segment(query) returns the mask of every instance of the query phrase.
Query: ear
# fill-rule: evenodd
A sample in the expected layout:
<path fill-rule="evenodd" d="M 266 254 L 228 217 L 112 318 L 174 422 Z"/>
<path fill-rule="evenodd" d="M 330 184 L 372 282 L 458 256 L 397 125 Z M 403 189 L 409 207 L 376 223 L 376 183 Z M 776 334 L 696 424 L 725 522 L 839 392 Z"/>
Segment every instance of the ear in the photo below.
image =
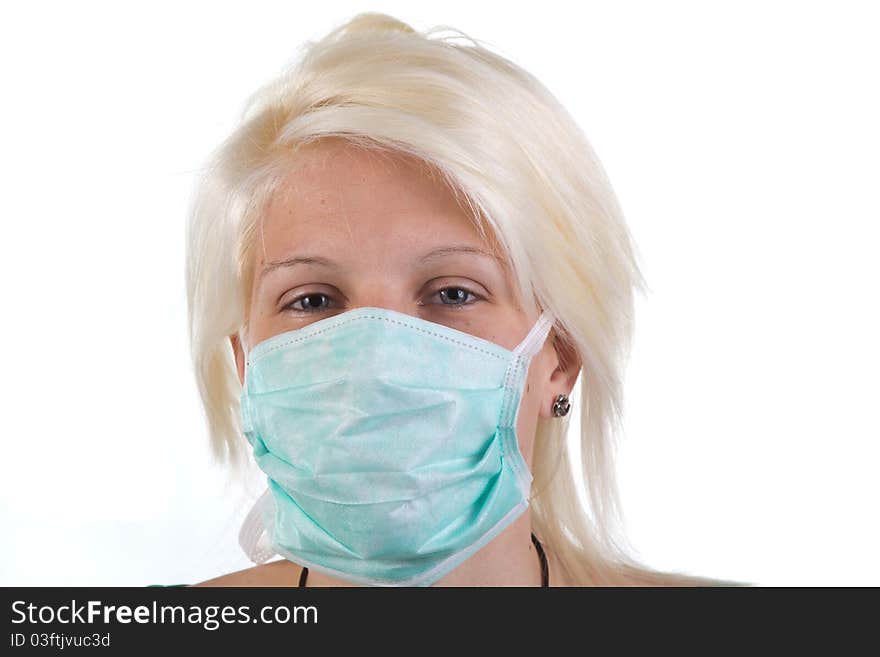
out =
<path fill-rule="evenodd" d="M 229 336 L 233 351 L 238 375 L 241 386 L 244 384 L 244 372 L 245 362 L 243 350 L 237 333 Z"/>
<path fill-rule="evenodd" d="M 554 401 L 560 393 L 570 397 L 582 367 L 582 360 L 574 345 L 554 328 L 552 341 L 555 358 L 555 368 L 551 374 L 548 387 L 551 394 L 549 398 L 542 401 L 540 413 L 541 418 L 554 418 L 552 410 Z"/>

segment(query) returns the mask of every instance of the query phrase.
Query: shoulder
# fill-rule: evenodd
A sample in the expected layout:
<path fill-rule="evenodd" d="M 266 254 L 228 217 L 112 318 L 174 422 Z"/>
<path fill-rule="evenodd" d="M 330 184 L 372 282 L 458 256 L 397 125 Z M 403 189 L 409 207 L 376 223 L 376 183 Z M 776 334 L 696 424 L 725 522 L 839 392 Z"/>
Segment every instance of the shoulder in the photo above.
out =
<path fill-rule="evenodd" d="M 294 587 L 298 586 L 300 575 L 303 569 L 289 560 L 281 559 L 223 575 L 191 585 L 197 587 L 266 587 L 275 586 L 282 587 Z"/>

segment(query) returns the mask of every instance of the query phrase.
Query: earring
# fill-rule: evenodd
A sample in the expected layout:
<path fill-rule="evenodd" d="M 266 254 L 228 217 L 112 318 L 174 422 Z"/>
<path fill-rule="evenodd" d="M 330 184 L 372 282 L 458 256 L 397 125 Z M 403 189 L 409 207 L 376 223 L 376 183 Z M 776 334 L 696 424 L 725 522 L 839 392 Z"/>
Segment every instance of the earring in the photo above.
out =
<path fill-rule="evenodd" d="M 559 394 L 556 398 L 553 405 L 553 415 L 556 417 L 561 417 L 566 415 L 570 409 L 570 403 L 567 396 L 563 394 Z"/>

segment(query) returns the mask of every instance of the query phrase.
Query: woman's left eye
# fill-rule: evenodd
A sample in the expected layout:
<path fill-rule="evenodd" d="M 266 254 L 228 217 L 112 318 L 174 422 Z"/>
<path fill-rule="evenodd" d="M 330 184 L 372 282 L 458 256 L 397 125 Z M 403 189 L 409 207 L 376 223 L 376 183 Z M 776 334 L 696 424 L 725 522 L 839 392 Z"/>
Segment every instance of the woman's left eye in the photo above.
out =
<path fill-rule="evenodd" d="M 467 305 L 474 302 L 479 296 L 465 288 L 459 287 L 447 287 L 439 290 L 432 296 L 439 296 L 440 300 L 443 305 L 450 305 L 454 306 Z"/>

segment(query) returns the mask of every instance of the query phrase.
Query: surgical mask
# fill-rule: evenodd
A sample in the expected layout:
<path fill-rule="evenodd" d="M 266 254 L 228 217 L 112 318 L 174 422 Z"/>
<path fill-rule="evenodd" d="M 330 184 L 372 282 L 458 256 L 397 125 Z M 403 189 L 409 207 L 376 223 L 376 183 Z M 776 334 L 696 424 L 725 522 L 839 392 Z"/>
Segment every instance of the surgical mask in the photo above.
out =
<path fill-rule="evenodd" d="M 532 476 L 518 448 L 516 421 L 530 361 L 541 348 L 553 323 L 549 313 L 542 314 L 525 338 L 512 351 L 479 337 L 402 313 L 375 307 L 360 307 L 269 338 L 252 347 L 248 354 L 241 397 L 242 426 L 260 469 L 267 475 L 268 488 L 249 513 L 239 535 L 243 549 L 258 564 L 275 554 L 349 582 L 366 585 L 415 586 L 433 584 L 497 536 L 528 508 Z"/>

